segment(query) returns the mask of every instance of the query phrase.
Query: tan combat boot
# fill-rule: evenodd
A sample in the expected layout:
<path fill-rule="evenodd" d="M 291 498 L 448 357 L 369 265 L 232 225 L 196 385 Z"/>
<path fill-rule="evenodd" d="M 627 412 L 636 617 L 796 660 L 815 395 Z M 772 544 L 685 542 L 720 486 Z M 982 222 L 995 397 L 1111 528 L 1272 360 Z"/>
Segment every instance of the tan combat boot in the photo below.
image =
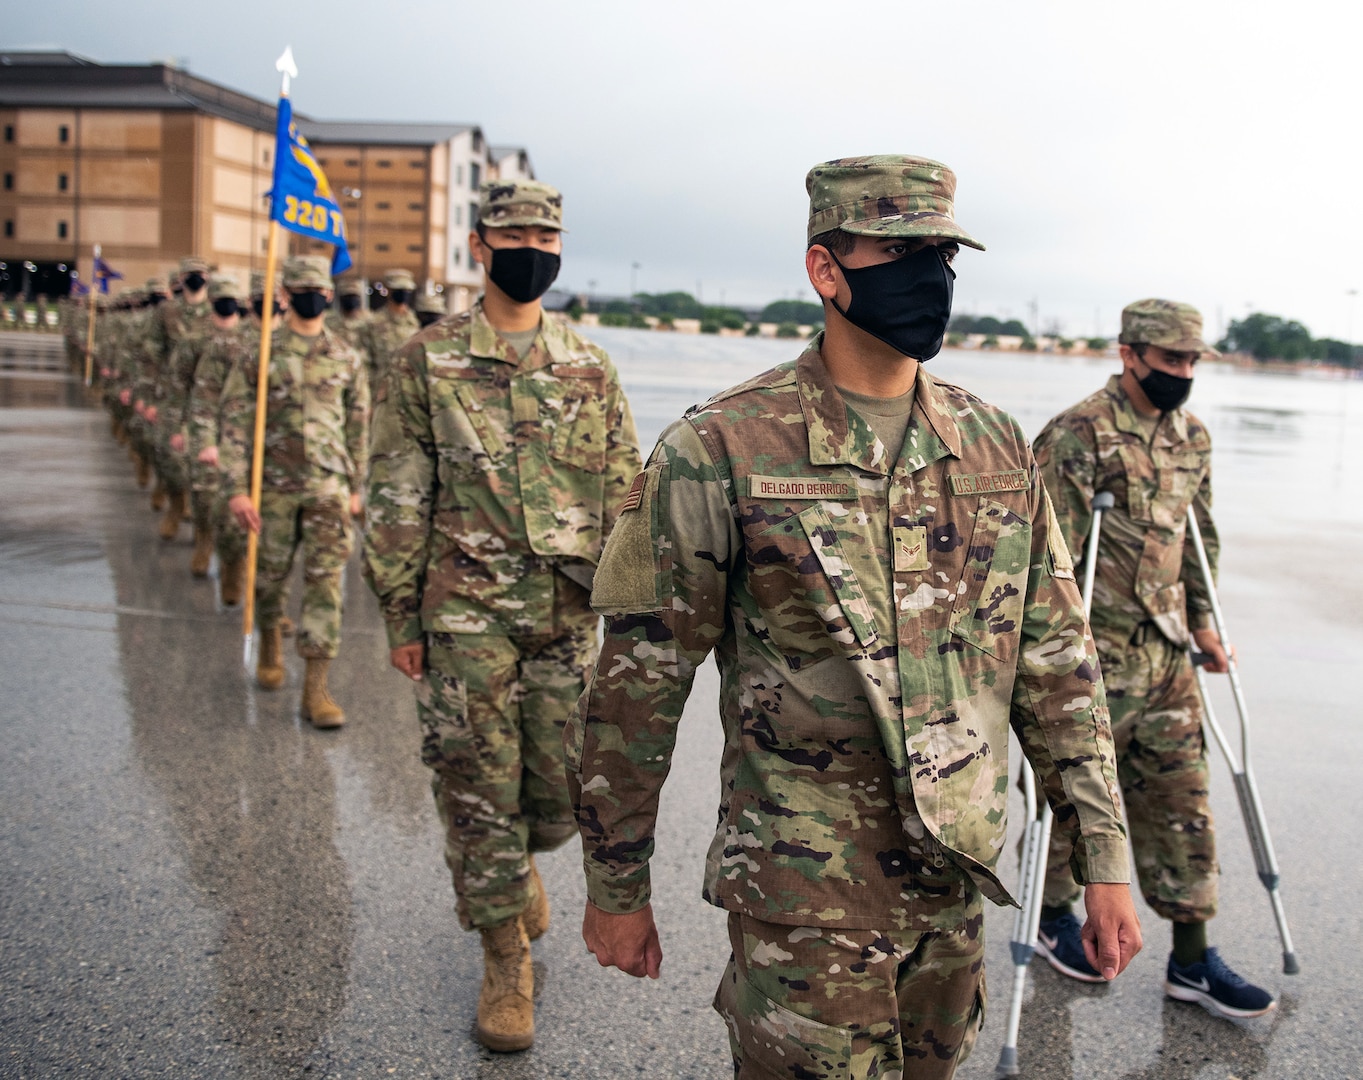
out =
<path fill-rule="evenodd" d="M 212 530 L 196 526 L 194 536 L 194 548 L 190 565 L 191 574 L 195 577 L 202 578 L 208 575 L 214 547 L 214 539 Z"/>
<path fill-rule="evenodd" d="M 157 513 L 165 509 L 166 503 L 166 492 L 158 476 L 152 484 L 152 489 L 150 497 L 150 508 Z M 145 488 L 152 479 L 153 473 L 149 460 L 144 457 L 139 457 L 136 463 L 137 481 L 139 488 Z"/>
<path fill-rule="evenodd" d="M 516 918 L 491 928 L 481 930 L 485 970 L 478 1007 L 476 1033 L 479 1042 L 490 1050 L 504 1052 L 525 1050 L 532 1045 L 534 1036 L 533 1000 L 533 975 L 529 942 L 520 919 Z"/>
<path fill-rule="evenodd" d="M 277 625 L 267 628 L 261 628 L 260 648 L 256 676 L 258 685 L 266 689 L 278 689 L 285 681 L 285 671 L 282 660 L 282 638 Z"/>
<path fill-rule="evenodd" d="M 242 599 L 245 567 L 245 557 L 228 562 L 223 562 L 220 566 L 220 599 L 223 606 L 231 607 L 240 604 Z"/>
<path fill-rule="evenodd" d="M 546 892 L 532 855 L 529 859 L 530 869 L 528 883 L 530 898 L 520 917 L 527 936 L 530 941 L 538 940 L 548 929 L 550 922 L 550 907 Z"/>
<path fill-rule="evenodd" d="M 315 727 L 321 729 L 338 728 L 346 722 L 344 712 L 330 695 L 327 684 L 327 676 L 330 660 L 325 658 L 307 658 L 305 678 L 301 707 L 301 715 Z"/>
<path fill-rule="evenodd" d="M 159 534 L 162 540 L 171 541 L 175 539 L 178 533 L 179 527 L 186 514 L 186 495 L 183 490 L 169 495 L 165 514 L 159 526 Z"/>

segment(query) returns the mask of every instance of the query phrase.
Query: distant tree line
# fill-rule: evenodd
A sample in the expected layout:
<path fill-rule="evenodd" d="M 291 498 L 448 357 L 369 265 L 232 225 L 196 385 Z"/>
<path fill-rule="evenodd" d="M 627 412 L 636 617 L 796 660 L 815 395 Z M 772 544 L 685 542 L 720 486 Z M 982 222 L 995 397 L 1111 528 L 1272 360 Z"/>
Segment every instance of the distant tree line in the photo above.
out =
<path fill-rule="evenodd" d="M 648 325 L 647 317 L 655 317 L 662 326 L 670 325 L 678 319 L 697 319 L 703 333 L 715 333 L 722 329 L 746 330 L 751 334 L 757 334 L 757 323 L 778 323 L 777 336 L 797 337 L 799 325 L 823 326 L 823 311 L 821 305 L 800 301 L 785 300 L 772 302 L 765 307 L 755 321 L 751 321 L 745 312 L 735 307 L 719 305 L 705 305 L 688 292 L 676 291 L 659 294 L 637 293 L 630 299 L 617 299 L 590 305 L 589 309 L 599 315 L 602 325 L 643 328 Z"/>
<path fill-rule="evenodd" d="M 1014 336 L 1029 340 L 1032 336 L 1020 320 L 1014 319 L 1003 321 L 991 316 L 982 316 L 978 317 L 961 314 L 952 318 L 949 325 L 949 333 L 962 335 L 981 334 L 994 337 L 1005 336 Z"/>
<path fill-rule="evenodd" d="M 1346 342 L 1328 338 L 1314 338 L 1301 322 L 1263 313 L 1252 313 L 1241 320 L 1232 320 L 1224 338 L 1216 345 L 1221 351 L 1247 354 L 1260 361 L 1278 360 L 1287 362 L 1324 361 L 1342 364 L 1351 367 L 1363 367 L 1363 352 Z"/>

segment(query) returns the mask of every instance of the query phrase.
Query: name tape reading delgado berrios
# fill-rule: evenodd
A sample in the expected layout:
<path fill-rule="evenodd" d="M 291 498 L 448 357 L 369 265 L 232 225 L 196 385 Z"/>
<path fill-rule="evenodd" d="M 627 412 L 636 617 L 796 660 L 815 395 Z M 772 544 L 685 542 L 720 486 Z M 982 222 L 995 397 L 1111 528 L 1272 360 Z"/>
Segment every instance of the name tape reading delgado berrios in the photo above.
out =
<path fill-rule="evenodd" d="M 815 499 L 852 497 L 857 493 L 856 485 L 850 481 L 839 479 L 784 477 L 774 477 L 753 475 L 749 477 L 749 496 L 754 498 L 773 497 Z"/>

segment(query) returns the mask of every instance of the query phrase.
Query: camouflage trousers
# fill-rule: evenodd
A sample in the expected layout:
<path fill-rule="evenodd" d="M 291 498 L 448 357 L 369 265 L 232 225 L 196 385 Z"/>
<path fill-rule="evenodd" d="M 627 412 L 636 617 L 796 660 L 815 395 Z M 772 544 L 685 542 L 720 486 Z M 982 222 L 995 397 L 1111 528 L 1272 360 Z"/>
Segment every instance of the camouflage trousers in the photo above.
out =
<path fill-rule="evenodd" d="M 190 487 L 189 461 L 187 452 L 174 450 L 170 444 L 170 438 L 179 429 L 169 430 L 164 422 L 160 418 L 153 428 L 155 443 L 155 464 L 157 473 L 168 493 L 174 494 L 188 491 Z"/>
<path fill-rule="evenodd" d="M 426 636 L 426 673 L 417 688 L 417 711 L 422 730 L 421 760 L 433 770 L 432 789 L 446 834 L 445 858 L 452 875 L 460 924 L 467 930 L 494 926 L 517 916 L 528 903 L 529 854 L 555 849 L 578 834 L 565 777 L 562 741 L 564 725 L 585 686 L 585 675 L 598 650 L 596 615 L 589 610 L 559 617 L 554 633 L 528 637 L 431 633 Z"/>
<path fill-rule="evenodd" d="M 291 569 L 300 544 L 303 549 L 304 589 L 296 641 L 297 653 L 304 658 L 334 658 L 339 650 L 342 618 L 342 573 L 353 548 L 348 489 L 341 477 L 333 477 L 299 494 L 264 490 L 261 499 L 261 528 L 258 547 L 256 597 L 258 625 L 263 629 L 277 625 L 285 612 Z"/>
<path fill-rule="evenodd" d="M 1217 908 L 1218 868 L 1209 792 L 1209 770 L 1202 728 L 1202 707 L 1190 659 L 1184 650 L 1153 632 L 1147 641 L 1099 658 L 1110 710 L 1119 778 L 1141 891 L 1147 903 L 1161 917 L 1176 922 L 1205 922 L 1214 917 Z M 1057 837 L 1052 839 L 1043 900 L 1047 906 L 1061 906 L 1078 898 L 1079 891 L 1068 864 L 1069 848 Z"/>
<path fill-rule="evenodd" d="M 972 1051 L 983 1022 L 986 995 L 984 976 L 984 929 L 982 903 L 978 894 L 967 906 L 961 928 L 949 931 L 874 931 L 772 924 L 731 912 L 728 923 L 732 952 L 713 1004 L 728 1025 L 736 1080 L 822 1080 L 826 1078 L 906 1077 L 915 1080 L 947 1080 Z"/>
<path fill-rule="evenodd" d="M 192 520 L 196 531 L 209 531 L 213 534 L 215 550 L 221 562 L 225 564 L 244 558 L 247 552 L 247 534 L 237 523 L 227 506 L 227 500 L 221 493 L 220 473 L 216 467 L 191 460 L 190 467 Z"/>

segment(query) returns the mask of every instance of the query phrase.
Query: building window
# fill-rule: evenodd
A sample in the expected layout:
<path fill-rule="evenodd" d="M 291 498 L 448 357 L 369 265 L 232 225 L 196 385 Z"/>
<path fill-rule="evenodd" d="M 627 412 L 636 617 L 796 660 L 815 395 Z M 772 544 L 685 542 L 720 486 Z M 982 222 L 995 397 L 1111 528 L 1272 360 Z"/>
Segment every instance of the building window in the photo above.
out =
<path fill-rule="evenodd" d="M 11 143 L 15 141 L 14 132 L 14 126 L 7 124 L 4 128 L 4 142 Z"/>
<path fill-rule="evenodd" d="M 456 205 L 453 209 L 454 224 L 457 226 L 462 224 L 462 208 Z"/>
<path fill-rule="evenodd" d="M 482 139 L 480 131 L 474 130 L 472 137 L 472 146 L 474 151 L 477 152 L 481 151 L 482 147 Z"/>
<path fill-rule="evenodd" d="M 359 167 L 361 163 L 359 159 L 345 159 L 345 167 Z"/>
<path fill-rule="evenodd" d="M 381 210 L 385 210 L 390 209 L 390 203 L 385 201 L 381 201 L 376 203 L 376 209 Z"/>
<path fill-rule="evenodd" d="M 423 251 L 423 246 L 418 244 L 410 244 L 406 247 L 408 251 L 414 253 L 419 253 Z"/>
<path fill-rule="evenodd" d="M 452 250 L 452 264 L 457 267 L 461 265 L 461 248 L 458 246 L 454 246 Z"/>
<path fill-rule="evenodd" d="M 59 239 L 63 239 L 67 238 L 68 232 L 68 226 L 66 221 L 59 221 L 57 224 L 57 235 Z"/>
<path fill-rule="evenodd" d="M 3 180 L 3 186 L 5 190 L 13 190 L 14 182 L 13 173 L 9 172 L 5 172 Z"/>
<path fill-rule="evenodd" d="M 462 165 L 456 165 L 455 174 L 455 184 L 462 187 L 463 179 L 463 172 Z"/>
<path fill-rule="evenodd" d="M 478 203 L 470 203 L 469 226 L 471 229 L 477 226 L 478 220 Z"/>
<path fill-rule="evenodd" d="M 11 239 L 14 235 L 14 221 L 7 219 L 4 224 L 4 236 Z"/>
<path fill-rule="evenodd" d="M 379 243 L 375 245 L 375 250 L 381 252 L 386 252 L 390 250 L 390 246 L 385 243 Z"/>
<path fill-rule="evenodd" d="M 380 160 L 376 162 L 378 167 L 383 168 L 390 168 L 393 163 L 389 160 Z"/>
<path fill-rule="evenodd" d="M 264 164 L 269 165 L 270 163 L 270 150 L 267 146 L 262 152 L 262 159 Z"/>
<path fill-rule="evenodd" d="M 409 163 L 409 167 L 416 169 L 423 169 L 425 164 L 423 160 L 411 160 Z"/>
<path fill-rule="evenodd" d="M 479 188 L 481 180 L 481 169 L 479 164 L 475 163 L 470 163 L 470 185 L 471 189 L 476 190 Z"/>
<path fill-rule="evenodd" d="M 68 190 L 68 174 L 62 173 L 58 175 L 58 187 L 59 191 L 64 191 Z"/>
<path fill-rule="evenodd" d="M 424 205 L 419 202 L 410 202 L 408 205 L 408 209 L 412 211 L 420 212 L 424 210 Z"/>
<path fill-rule="evenodd" d="M 64 144 L 69 141 L 69 127 L 66 125 L 60 125 L 58 131 L 59 142 Z"/>

